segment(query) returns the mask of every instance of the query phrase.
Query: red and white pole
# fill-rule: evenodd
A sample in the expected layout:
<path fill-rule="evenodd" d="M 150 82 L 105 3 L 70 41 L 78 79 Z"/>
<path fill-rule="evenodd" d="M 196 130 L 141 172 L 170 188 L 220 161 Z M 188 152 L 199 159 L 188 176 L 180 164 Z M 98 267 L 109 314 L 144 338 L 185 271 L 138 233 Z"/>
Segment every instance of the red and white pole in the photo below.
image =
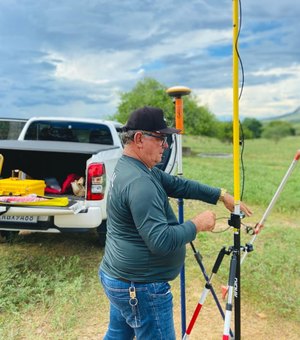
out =
<path fill-rule="evenodd" d="M 286 183 L 291 174 L 300 158 L 300 150 L 298 150 L 295 155 L 289 167 L 280 184 L 264 214 L 261 219 L 257 224 L 255 228 L 255 234 L 251 240 L 250 243 L 252 245 L 264 224 L 265 221 L 270 213 L 276 202 Z M 248 253 L 247 250 L 243 255 L 241 259 L 241 264 L 242 264 L 246 257 Z"/>

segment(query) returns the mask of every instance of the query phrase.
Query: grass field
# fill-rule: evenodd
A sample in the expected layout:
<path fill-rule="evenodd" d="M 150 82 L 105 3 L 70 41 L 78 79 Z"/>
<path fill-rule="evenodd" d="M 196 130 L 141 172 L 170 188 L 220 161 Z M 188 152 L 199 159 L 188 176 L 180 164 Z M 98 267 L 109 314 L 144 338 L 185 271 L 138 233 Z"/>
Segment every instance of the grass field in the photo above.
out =
<path fill-rule="evenodd" d="M 104 251 L 97 244 L 96 235 L 91 233 L 62 235 L 34 234 L 18 238 L 13 244 L 0 243 L 0 339 L 99 339 L 99 334 L 103 334 L 107 320 L 108 305 L 98 281 L 97 274 L 98 266 Z M 298 165 L 290 177 L 263 229 L 257 238 L 253 252 L 249 254 L 242 266 L 242 303 L 245 308 L 257 311 L 262 315 L 268 315 L 269 334 L 277 327 L 279 333 L 283 324 L 288 323 L 292 333 L 289 339 L 296 339 L 299 334 L 300 310 L 300 233 L 299 229 L 300 207 L 300 166 Z M 300 137 L 282 139 L 276 144 L 266 140 L 256 140 L 246 141 L 244 152 L 244 184 L 243 199 L 254 211 L 253 217 L 242 219 L 243 227 L 241 231 L 242 245 L 253 237 L 245 232 L 244 226 L 253 227 L 261 218 L 283 177 L 291 163 L 296 151 L 300 146 Z M 231 145 L 223 144 L 213 139 L 190 137 L 184 136 L 183 145 L 191 147 L 192 155 L 183 159 L 183 168 L 184 176 L 233 191 Z M 185 201 L 184 208 L 186 220 L 204 209 L 213 209 L 218 216 L 216 232 L 199 234 L 194 244 L 201 252 L 205 266 L 209 273 L 220 249 L 232 245 L 233 235 L 227 224 L 229 214 L 222 205 L 210 206 L 199 202 Z M 188 305 L 187 309 L 190 314 L 195 306 L 204 282 L 191 250 L 188 248 L 186 264 L 187 299 Z M 226 255 L 216 278 L 216 287 L 227 282 L 230 257 Z M 178 301 L 179 287 L 178 280 L 172 284 L 174 300 Z M 227 154 L 227 158 L 207 157 L 207 154 Z M 177 315 L 179 310 L 177 301 L 174 308 Z M 206 335 L 205 339 L 215 339 Z M 172 202 L 176 210 L 176 202 Z M 244 339 L 250 334 L 245 334 Z"/>

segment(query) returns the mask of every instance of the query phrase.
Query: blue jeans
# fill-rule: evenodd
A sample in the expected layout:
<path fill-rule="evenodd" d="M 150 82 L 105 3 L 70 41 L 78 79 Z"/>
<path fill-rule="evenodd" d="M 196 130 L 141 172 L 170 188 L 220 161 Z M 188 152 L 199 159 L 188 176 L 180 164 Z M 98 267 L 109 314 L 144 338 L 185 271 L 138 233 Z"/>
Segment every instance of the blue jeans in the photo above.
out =
<path fill-rule="evenodd" d="M 173 319 L 173 298 L 170 290 L 170 286 L 167 282 L 163 283 L 141 283 L 125 282 L 110 277 L 100 270 L 99 276 L 105 292 L 110 302 L 110 319 L 108 329 L 104 339 L 107 340 L 132 340 L 135 335 L 137 340 L 157 340 L 161 339 L 166 340 L 176 340 Z"/>

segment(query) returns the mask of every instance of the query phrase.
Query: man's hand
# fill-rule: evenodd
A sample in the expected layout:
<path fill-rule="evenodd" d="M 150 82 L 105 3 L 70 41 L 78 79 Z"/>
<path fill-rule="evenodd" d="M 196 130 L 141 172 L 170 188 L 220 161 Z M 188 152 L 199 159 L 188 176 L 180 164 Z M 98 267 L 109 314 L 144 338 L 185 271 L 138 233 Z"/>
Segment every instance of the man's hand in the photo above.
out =
<path fill-rule="evenodd" d="M 229 211 L 233 212 L 234 210 L 234 197 L 228 193 L 225 193 L 225 194 L 222 200 L 224 204 L 224 205 Z M 246 216 L 250 216 L 252 215 L 252 211 L 247 207 L 245 203 L 241 202 L 240 203 L 240 210 L 245 213 Z"/>
<path fill-rule="evenodd" d="M 210 211 L 204 211 L 204 212 L 198 215 L 192 219 L 190 220 L 195 224 L 197 232 L 197 233 L 201 231 L 211 231 L 214 229 L 216 221 L 216 217 L 214 212 Z"/>

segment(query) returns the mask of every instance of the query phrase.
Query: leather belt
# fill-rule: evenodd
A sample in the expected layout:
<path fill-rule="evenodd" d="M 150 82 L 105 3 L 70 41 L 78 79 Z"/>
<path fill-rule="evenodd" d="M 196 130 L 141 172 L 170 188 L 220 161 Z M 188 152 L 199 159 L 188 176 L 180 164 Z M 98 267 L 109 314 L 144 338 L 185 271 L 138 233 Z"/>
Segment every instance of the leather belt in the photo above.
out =
<path fill-rule="evenodd" d="M 123 282 L 131 284 L 131 283 L 138 284 L 149 284 L 154 282 L 141 282 L 131 281 L 123 278 L 119 278 L 117 279 Z"/>

